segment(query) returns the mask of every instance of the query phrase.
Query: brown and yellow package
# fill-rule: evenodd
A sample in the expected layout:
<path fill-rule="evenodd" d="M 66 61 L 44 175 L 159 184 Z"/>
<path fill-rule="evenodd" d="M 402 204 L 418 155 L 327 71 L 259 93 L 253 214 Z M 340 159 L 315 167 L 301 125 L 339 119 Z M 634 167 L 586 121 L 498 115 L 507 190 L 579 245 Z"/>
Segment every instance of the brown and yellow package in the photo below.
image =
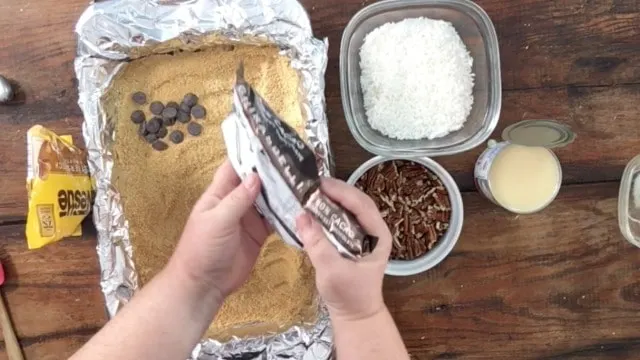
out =
<path fill-rule="evenodd" d="M 91 204 L 95 194 L 93 188 L 86 161 L 86 152 L 74 146 L 70 136 L 60 136 L 39 125 L 31 127 L 27 134 L 28 161 L 27 170 L 28 214 L 26 228 L 26 236 L 29 249 L 36 249 L 66 237 L 81 235 L 81 223 L 91 210 Z"/>

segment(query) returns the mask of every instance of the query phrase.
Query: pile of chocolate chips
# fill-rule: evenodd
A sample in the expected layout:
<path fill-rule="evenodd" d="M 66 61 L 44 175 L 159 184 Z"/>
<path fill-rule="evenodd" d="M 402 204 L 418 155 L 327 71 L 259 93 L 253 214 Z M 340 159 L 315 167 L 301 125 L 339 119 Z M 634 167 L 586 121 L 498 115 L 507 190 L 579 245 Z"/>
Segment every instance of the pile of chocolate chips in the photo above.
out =
<path fill-rule="evenodd" d="M 146 141 L 152 145 L 152 148 L 158 151 L 165 151 L 168 147 L 168 143 L 164 140 L 168 134 L 168 138 L 172 143 L 177 144 L 181 143 L 184 139 L 184 133 L 177 129 L 169 132 L 169 128 L 178 122 L 187 124 L 187 132 L 193 136 L 199 136 L 202 132 L 202 125 L 190 120 L 195 119 L 204 119 L 206 116 L 206 110 L 203 106 L 198 104 L 198 98 L 195 94 L 189 93 L 184 96 L 181 104 L 171 101 L 166 104 L 158 101 L 150 102 L 149 109 L 153 117 L 147 121 L 144 110 L 136 110 L 132 112 L 130 118 L 133 123 L 139 126 L 138 131 L 139 135 Z M 135 92 L 131 97 L 132 101 L 137 104 L 142 106 L 147 104 L 147 95 L 142 92 Z"/>

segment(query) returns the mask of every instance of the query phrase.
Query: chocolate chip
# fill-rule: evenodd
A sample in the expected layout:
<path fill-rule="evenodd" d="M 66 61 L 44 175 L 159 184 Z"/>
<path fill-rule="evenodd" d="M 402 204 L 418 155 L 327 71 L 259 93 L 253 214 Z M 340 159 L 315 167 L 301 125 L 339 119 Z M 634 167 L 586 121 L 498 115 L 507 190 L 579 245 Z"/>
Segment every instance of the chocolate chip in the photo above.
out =
<path fill-rule="evenodd" d="M 199 119 L 203 119 L 206 115 L 206 110 L 203 106 L 199 105 L 195 105 L 191 110 L 191 113 L 194 118 Z"/>
<path fill-rule="evenodd" d="M 131 121 L 136 124 L 140 124 L 144 122 L 146 119 L 144 112 L 140 110 L 135 110 L 137 111 L 133 111 L 131 115 Z"/>
<path fill-rule="evenodd" d="M 187 104 L 183 101 L 180 105 L 179 108 L 179 110 L 187 113 L 190 113 L 192 107 Z"/>
<path fill-rule="evenodd" d="M 171 119 L 175 119 L 178 111 L 175 108 L 171 107 L 166 107 L 162 112 L 162 117 L 164 118 Z"/>
<path fill-rule="evenodd" d="M 162 122 L 161 122 L 160 118 L 154 117 L 146 123 L 146 130 L 150 133 L 154 133 L 154 134 L 158 132 L 162 126 Z"/>
<path fill-rule="evenodd" d="M 145 140 L 149 143 L 152 144 L 159 138 L 155 135 L 157 134 L 150 133 L 145 136 Z"/>
<path fill-rule="evenodd" d="M 146 129 L 146 125 L 145 123 L 141 123 L 139 126 L 138 130 L 138 134 L 142 137 L 144 137 L 149 133 Z"/>
<path fill-rule="evenodd" d="M 193 136 L 198 136 L 200 135 L 202 131 L 202 126 L 199 124 L 194 122 L 190 122 L 192 123 L 189 123 L 187 129 L 190 135 L 191 134 Z"/>
<path fill-rule="evenodd" d="M 147 101 L 146 94 L 142 92 L 135 92 L 131 97 L 134 103 L 135 102 L 137 104 L 142 105 L 146 104 Z"/>
<path fill-rule="evenodd" d="M 173 101 L 167 103 L 166 108 L 173 108 L 177 110 L 179 109 L 179 106 L 177 102 Z"/>
<path fill-rule="evenodd" d="M 158 151 L 163 151 L 167 149 L 168 147 L 168 146 L 165 142 L 158 140 L 152 144 L 152 148 Z"/>
<path fill-rule="evenodd" d="M 173 130 L 169 136 L 170 140 L 175 144 L 177 144 L 181 143 L 184 139 L 184 135 L 181 131 L 177 130 Z"/>
<path fill-rule="evenodd" d="M 150 111 L 155 115 L 161 115 L 162 111 L 164 110 L 164 106 L 161 102 L 157 101 L 155 101 L 150 104 Z"/>
<path fill-rule="evenodd" d="M 178 113 L 177 118 L 178 121 L 182 123 L 188 123 L 191 119 L 191 117 L 189 113 L 187 112 L 183 112 L 181 109 Z"/>
<path fill-rule="evenodd" d="M 163 118 L 162 121 L 162 125 L 166 127 L 175 125 L 176 119 L 174 118 Z"/>
<path fill-rule="evenodd" d="M 166 127 L 162 127 L 158 132 L 157 135 L 158 139 L 161 139 L 167 136 L 168 132 L 167 128 Z"/>
<path fill-rule="evenodd" d="M 183 103 L 189 106 L 190 107 L 192 107 L 196 105 L 198 101 L 198 97 L 195 94 L 189 93 L 184 96 Z"/>

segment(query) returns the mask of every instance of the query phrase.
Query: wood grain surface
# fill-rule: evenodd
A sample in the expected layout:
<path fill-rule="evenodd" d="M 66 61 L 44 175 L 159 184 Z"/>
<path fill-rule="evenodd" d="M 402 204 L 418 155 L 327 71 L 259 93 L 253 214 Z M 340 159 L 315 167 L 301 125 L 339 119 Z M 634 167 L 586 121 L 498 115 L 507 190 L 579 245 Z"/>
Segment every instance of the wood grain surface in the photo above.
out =
<path fill-rule="evenodd" d="M 565 187 L 553 205 L 540 214 L 517 217 L 497 209 L 473 191 L 472 166 L 481 149 L 438 159 L 454 176 L 464 193 L 466 218 L 463 234 L 452 255 L 438 268 L 416 277 L 386 279 L 385 296 L 414 359 L 636 359 L 640 344 L 640 285 L 633 276 L 640 266 L 640 253 L 621 238 L 616 223 L 617 188 L 623 167 L 640 150 L 640 25 L 640 4 L 634 0 L 522 0 L 518 1 L 483 0 L 479 3 L 494 21 L 500 44 L 503 93 L 502 114 L 494 138 L 508 125 L 524 119 L 556 119 L 572 127 L 579 137 L 572 145 L 556 151 L 563 165 Z M 93 235 L 65 241 L 37 251 L 27 252 L 23 232 L 26 210 L 25 172 L 25 132 L 31 125 L 42 124 L 61 134 L 71 134 L 80 144 L 82 115 L 78 107 L 73 65 L 75 50 L 74 25 L 88 1 L 18 0 L 0 3 L 0 73 L 19 83 L 21 91 L 18 104 L 0 107 L 0 257 L 7 270 L 7 283 L 3 288 L 27 359 L 58 359 L 68 356 L 105 323 L 104 302 L 98 287 L 99 272 Z M 340 98 L 338 52 L 342 31 L 351 17 L 372 1 L 352 0 L 304 0 L 317 37 L 326 37 L 330 43 L 326 82 L 327 109 L 338 177 L 346 178 L 358 165 L 372 156 L 360 148 L 347 130 Z M 7 357 L 0 342 L 0 359 Z"/>
<path fill-rule="evenodd" d="M 27 251 L 24 234 L 24 224 L 0 226 L 0 259 L 4 267 L 6 280 L 2 288 L 12 320 L 26 359 L 62 359 L 68 357 L 92 336 L 107 321 L 104 299 L 99 286 L 100 273 L 96 251 L 95 234 L 90 226 L 85 226 L 85 235 L 81 238 L 74 238 L 34 251 Z M 0 345 L 0 359 L 6 356 L 3 341 Z"/>

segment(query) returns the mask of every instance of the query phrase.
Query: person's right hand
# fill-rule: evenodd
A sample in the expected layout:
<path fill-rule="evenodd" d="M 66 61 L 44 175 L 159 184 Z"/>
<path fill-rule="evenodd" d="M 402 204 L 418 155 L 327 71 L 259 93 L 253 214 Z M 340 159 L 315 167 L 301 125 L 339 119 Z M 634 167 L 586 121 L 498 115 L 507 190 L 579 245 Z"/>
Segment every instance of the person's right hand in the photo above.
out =
<path fill-rule="evenodd" d="M 385 309 L 382 293 L 382 285 L 384 274 L 391 248 L 391 235 L 386 224 L 372 199 L 358 189 L 339 180 L 326 178 L 322 180 L 321 190 L 332 199 L 354 214 L 366 232 L 379 238 L 378 244 L 372 253 L 356 261 L 343 258 L 325 236 L 321 227 L 308 212 L 297 217 L 297 231 L 316 271 L 316 282 L 319 292 L 326 304 L 333 320 L 341 319 L 346 320 L 359 320 L 375 315 Z"/>

